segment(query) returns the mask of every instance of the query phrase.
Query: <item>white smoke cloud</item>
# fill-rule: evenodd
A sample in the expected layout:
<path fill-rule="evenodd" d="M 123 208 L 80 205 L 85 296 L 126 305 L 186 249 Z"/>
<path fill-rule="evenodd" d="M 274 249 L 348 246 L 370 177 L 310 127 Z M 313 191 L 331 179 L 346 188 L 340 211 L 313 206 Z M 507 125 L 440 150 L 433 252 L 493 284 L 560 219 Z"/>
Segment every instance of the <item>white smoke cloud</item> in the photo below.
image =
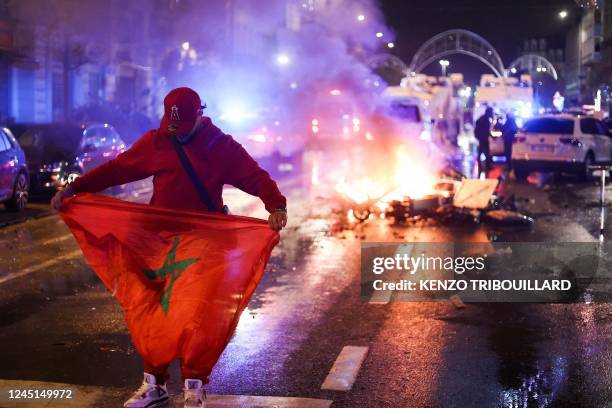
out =
<path fill-rule="evenodd" d="M 283 135 L 283 149 L 289 151 L 300 147 L 309 128 L 311 119 L 319 98 L 329 97 L 329 91 L 336 88 L 342 91 L 344 101 L 350 101 L 358 111 L 371 111 L 374 106 L 375 85 L 382 86 L 382 81 L 364 64 L 368 56 L 385 51 L 385 43 L 392 40 L 392 31 L 385 26 L 382 14 L 373 0 L 362 1 L 324 0 L 273 0 L 263 3 L 250 0 L 235 0 L 230 17 L 233 23 L 229 29 L 227 49 L 220 49 L 218 45 L 211 49 L 197 50 L 202 57 L 202 65 L 185 69 L 174 76 L 168 87 L 185 85 L 194 87 L 208 103 L 210 115 L 219 122 L 231 115 L 261 116 L 260 123 L 268 127 L 279 121 L 278 132 Z M 204 38 L 212 32 L 228 31 L 228 15 L 207 14 L 203 8 L 199 25 L 185 25 L 183 37 Z M 240 126 L 234 123 L 221 123 L 231 132 L 241 132 Z M 384 38 L 377 38 L 376 32 L 384 32 Z M 189 21 L 199 21 L 192 15 Z"/>

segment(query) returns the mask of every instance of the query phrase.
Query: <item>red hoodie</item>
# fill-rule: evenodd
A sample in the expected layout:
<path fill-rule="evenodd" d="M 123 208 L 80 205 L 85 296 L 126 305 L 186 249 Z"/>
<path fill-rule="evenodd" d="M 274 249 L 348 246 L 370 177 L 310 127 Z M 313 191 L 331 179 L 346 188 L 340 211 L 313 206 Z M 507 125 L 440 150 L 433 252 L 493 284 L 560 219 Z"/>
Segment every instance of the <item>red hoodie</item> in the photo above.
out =
<path fill-rule="evenodd" d="M 206 205 L 201 202 L 198 192 L 180 161 L 169 137 L 152 130 L 145 134 L 129 149 L 115 158 L 80 177 L 70 184 L 75 193 L 87 192 L 94 193 L 115 185 L 119 185 L 153 176 L 153 195 L 149 204 L 173 209 L 206 211 Z M 223 207 L 222 188 L 224 184 L 229 184 L 261 199 L 269 212 L 286 207 L 286 200 L 268 173 L 260 167 L 241 145 L 230 136 L 221 132 L 208 117 L 203 117 L 202 126 L 195 136 L 182 147 L 209 194 L 214 205 L 214 211 L 221 211 Z"/>

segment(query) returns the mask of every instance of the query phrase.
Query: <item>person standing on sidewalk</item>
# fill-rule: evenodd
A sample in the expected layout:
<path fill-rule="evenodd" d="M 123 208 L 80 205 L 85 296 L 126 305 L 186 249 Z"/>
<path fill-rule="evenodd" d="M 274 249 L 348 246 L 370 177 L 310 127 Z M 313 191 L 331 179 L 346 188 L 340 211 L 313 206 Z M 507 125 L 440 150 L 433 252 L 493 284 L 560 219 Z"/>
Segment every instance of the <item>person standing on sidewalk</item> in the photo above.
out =
<path fill-rule="evenodd" d="M 112 186 L 119 185 L 153 176 L 153 193 L 150 205 L 179 210 L 224 212 L 222 189 L 224 184 L 230 184 L 261 199 L 270 213 L 268 223 L 273 230 L 281 230 L 287 223 L 286 199 L 280 192 L 276 183 L 257 163 L 242 146 L 215 126 L 209 117 L 204 116 L 200 96 L 192 89 L 184 87 L 172 90 L 164 99 L 164 114 L 159 127 L 146 133 L 129 149 L 115 158 L 78 178 L 54 196 L 51 201 L 51 207 L 58 211 L 62 210 L 62 200 L 78 193 L 95 193 Z M 125 404 L 126 408 L 148 408 L 166 405 L 168 401 L 166 382 L 168 378 L 168 366 L 156 366 L 145 361 L 144 381 L 141 386 Z M 207 375 L 197 368 L 197 362 L 182 360 L 181 365 L 184 382 L 184 395 L 185 407 L 203 407 L 205 400 L 204 384 L 208 382 Z M 178 142 L 196 174 L 200 177 L 201 186 L 197 186 L 174 145 Z M 203 202 L 201 188 L 195 187 L 204 187 L 209 202 Z"/>

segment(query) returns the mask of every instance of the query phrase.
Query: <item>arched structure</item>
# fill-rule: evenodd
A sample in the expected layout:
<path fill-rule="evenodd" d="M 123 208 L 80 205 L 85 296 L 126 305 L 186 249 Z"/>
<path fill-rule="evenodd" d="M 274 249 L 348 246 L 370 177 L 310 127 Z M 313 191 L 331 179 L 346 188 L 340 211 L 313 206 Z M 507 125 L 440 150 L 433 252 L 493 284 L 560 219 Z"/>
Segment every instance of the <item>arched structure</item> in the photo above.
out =
<path fill-rule="evenodd" d="M 506 74 L 501 57 L 490 43 L 476 33 L 461 29 L 453 29 L 441 33 L 431 38 L 422 45 L 417 51 L 412 59 L 409 68 L 409 72 L 419 72 L 433 62 L 447 55 L 454 54 L 464 54 L 476 58 L 486 65 L 499 77 L 504 77 Z"/>
<path fill-rule="evenodd" d="M 405 63 L 401 59 L 396 56 L 389 54 L 384 53 L 382 54 L 377 54 L 367 59 L 366 63 L 369 68 L 373 70 L 381 68 L 396 70 L 402 73 L 406 73 L 407 67 Z"/>
<path fill-rule="evenodd" d="M 536 74 L 547 74 L 551 76 L 557 81 L 558 77 L 556 70 L 551 62 L 544 57 L 536 54 L 524 54 L 516 59 L 509 65 L 507 73 L 512 74 L 519 70 L 526 70 L 532 77 Z"/>

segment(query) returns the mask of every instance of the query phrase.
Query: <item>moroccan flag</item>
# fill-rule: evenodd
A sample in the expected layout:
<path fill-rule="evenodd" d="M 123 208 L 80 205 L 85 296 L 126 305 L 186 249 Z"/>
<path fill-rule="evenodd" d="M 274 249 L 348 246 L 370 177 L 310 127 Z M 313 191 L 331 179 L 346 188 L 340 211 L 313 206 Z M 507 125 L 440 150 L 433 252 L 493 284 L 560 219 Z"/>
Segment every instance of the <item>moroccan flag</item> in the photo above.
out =
<path fill-rule="evenodd" d="M 178 211 L 141 204 L 131 203 L 104 196 L 83 194 L 65 200 L 60 214 L 73 233 L 91 267 L 123 307 L 132 339 L 139 353 L 150 365 L 163 365 L 186 353 L 201 353 L 207 372 L 213 367 L 232 336 L 241 314 L 260 280 L 272 250 L 279 240 L 279 234 L 270 229 L 266 221 L 245 217 L 196 212 Z"/>

